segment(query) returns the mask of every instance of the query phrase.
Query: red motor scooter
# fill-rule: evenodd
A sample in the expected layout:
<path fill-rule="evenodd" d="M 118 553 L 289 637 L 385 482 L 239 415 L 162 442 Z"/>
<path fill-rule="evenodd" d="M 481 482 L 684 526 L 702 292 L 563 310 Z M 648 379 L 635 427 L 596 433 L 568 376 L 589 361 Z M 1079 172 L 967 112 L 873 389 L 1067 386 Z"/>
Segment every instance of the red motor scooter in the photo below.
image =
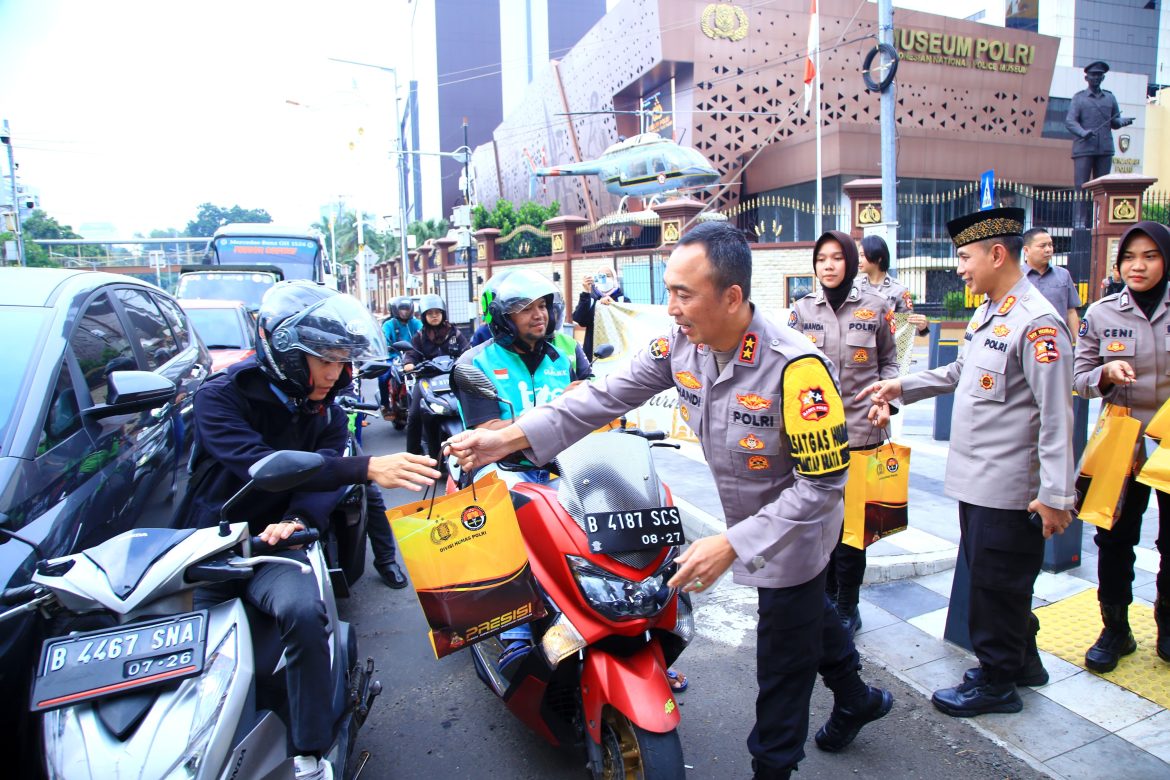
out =
<path fill-rule="evenodd" d="M 533 574 L 541 589 L 548 616 L 532 623 L 532 649 L 518 655 L 502 634 L 471 646 L 477 674 L 519 719 L 553 745 L 584 751 L 593 778 L 683 779 L 683 753 L 677 729 L 681 716 L 665 673 L 693 637 L 694 625 L 689 596 L 665 584 L 676 570 L 675 559 L 684 540 L 681 518 L 668 490 L 655 473 L 650 444 L 665 434 L 627 428 L 588 436 L 562 453 L 550 467 L 555 477 L 549 484 L 517 481 L 508 474 L 533 467 L 497 464 L 510 488 Z M 460 365 L 452 378 L 459 390 L 495 398 L 495 387 L 476 368 Z"/>

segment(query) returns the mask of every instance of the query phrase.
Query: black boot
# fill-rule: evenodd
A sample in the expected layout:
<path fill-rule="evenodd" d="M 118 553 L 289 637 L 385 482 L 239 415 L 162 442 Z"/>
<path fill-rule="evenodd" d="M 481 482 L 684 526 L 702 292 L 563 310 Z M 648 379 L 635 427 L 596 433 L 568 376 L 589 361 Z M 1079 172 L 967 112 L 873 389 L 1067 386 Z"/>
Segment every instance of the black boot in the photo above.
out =
<path fill-rule="evenodd" d="M 1157 630 L 1156 652 L 1163 661 L 1170 662 L 1170 600 L 1158 596 L 1155 601 L 1154 614 Z"/>
<path fill-rule="evenodd" d="M 837 599 L 835 604 L 838 615 L 846 631 L 852 636 L 861 628 L 862 622 L 859 610 L 859 587 L 841 586 L 839 589 Z"/>
<path fill-rule="evenodd" d="M 848 746 L 856 737 L 863 726 L 886 715 L 892 707 L 893 697 L 889 691 L 867 686 L 865 695 L 843 704 L 835 704 L 828 721 L 816 733 L 814 739 L 820 749 L 829 752 L 837 752 Z"/>
<path fill-rule="evenodd" d="M 938 710 L 953 717 L 972 717 L 989 713 L 1016 713 L 1022 710 L 1023 705 L 1014 682 L 992 681 L 981 668 L 973 680 L 965 681 L 957 687 L 937 690 L 932 697 L 932 702 Z"/>
<path fill-rule="evenodd" d="M 1128 605 L 1112 605 L 1100 604 L 1100 610 L 1104 627 L 1096 642 L 1085 654 L 1085 664 L 1088 669 L 1102 673 L 1112 671 L 1117 665 L 1121 656 L 1133 653 L 1137 646 L 1128 622 Z"/>
<path fill-rule="evenodd" d="M 790 780 L 792 772 L 794 768 L 790 767 L 781 769 L 763 763 L 754 758 L 751 763 L 753 771 L 753 780 Z"/>

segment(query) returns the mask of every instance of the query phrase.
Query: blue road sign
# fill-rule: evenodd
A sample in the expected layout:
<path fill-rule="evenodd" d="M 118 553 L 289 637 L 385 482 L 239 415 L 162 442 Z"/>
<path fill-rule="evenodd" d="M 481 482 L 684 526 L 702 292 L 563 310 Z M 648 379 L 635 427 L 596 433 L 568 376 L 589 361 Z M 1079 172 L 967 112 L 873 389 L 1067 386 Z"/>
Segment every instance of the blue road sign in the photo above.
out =
<path fill-rule="evenodd" d="M 981 174 L 980 181 L 980 210 L 987 210 L 995 207 L 994 180 L 994 170 L 989 170 Z"/>

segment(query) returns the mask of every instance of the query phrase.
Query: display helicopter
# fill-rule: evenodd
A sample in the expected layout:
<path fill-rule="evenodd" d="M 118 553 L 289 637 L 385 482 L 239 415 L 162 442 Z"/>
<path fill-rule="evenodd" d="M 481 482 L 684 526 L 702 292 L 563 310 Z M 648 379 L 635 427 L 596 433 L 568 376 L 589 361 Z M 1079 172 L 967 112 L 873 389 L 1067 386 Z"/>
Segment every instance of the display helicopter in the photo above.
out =
<path fill-rule="evenodd" d="M 642 133 L 609 146 L 598 159 L 545 167 L 532 166 L 532 188 L 534 192 L 536 178 L 544 177 L 593 175 L 601 178 L 607 191 L 615 195 L 647 198 L 667 192 L 706 187 L 717 183 L 720 175 L 699 152 L 656 133 Z"/>

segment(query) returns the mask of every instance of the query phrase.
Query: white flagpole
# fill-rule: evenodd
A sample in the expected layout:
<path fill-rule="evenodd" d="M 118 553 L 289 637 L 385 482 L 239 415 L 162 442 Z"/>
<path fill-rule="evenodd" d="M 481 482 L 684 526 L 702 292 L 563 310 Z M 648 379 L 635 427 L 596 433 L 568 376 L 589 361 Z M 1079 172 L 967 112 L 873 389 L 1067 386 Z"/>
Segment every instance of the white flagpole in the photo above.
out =
<path fill-rule="evenodd" d="M 816 217 L 814 223 L 815 228 L 813 241 L 817 239 L 823 231 L 822 155 L 821 86 L 819 9 L 816 18 L 817 24 L 815 32 L 817 42 L 815 64 L 815 94 L 816 108 L 815 115 L 816 129 L 815 134 L 816 142 Z"/>

